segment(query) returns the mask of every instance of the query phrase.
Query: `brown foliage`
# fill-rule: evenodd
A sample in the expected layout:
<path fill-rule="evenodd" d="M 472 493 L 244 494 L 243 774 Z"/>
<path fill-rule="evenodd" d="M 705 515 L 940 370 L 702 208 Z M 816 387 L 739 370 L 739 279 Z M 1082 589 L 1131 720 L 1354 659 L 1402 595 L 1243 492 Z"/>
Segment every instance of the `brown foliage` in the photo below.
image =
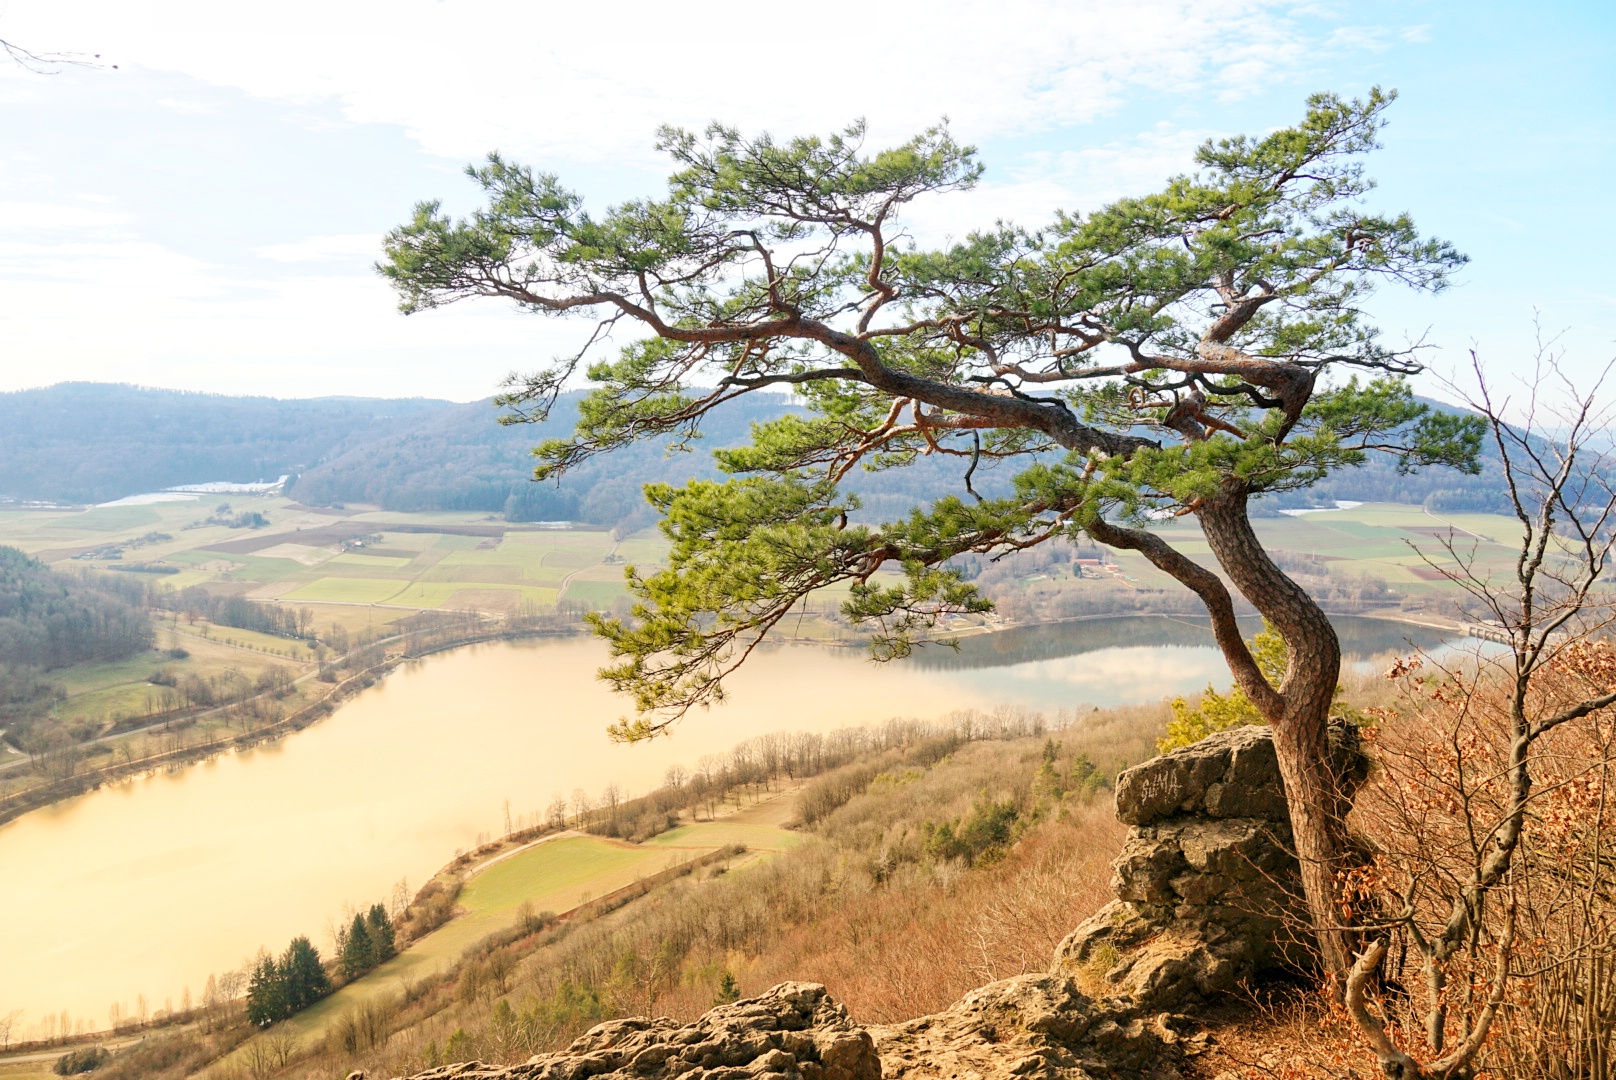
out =
<path fill-rule="evenodd" d="M 1515 796 L 1508 735 L 1514 680 L 1488 665 L 1427 673 L 1414 663 L 1394 670 L 1406 694 L 1400 708 L 1378 710 L 1380 725 L 1371 732 L 1378 767 L 1359 797 L 1353 823 L 1375 847 L 1374 860 L 1353 876 L 1350 890 L 1366 923 L 1397 922 L 1385 963 L 1380 1008 L 1395 1037 L 1440 1049 L 1458 1045 L 1470 1035 L 1500 970 L 1506 972 L 1501 1005 L 1477 1064 L 1511 1076 L 1605 1076 L 1616 1047 L 1616 916 L 1610 834 L 1616 815 L 1610 799 L 1616 755 L 1616 711 L 1604 708 L 1566 722 L 1535 739 L 1530 755 L 1529 830 L 1504 878 L 1476 898 L 1477 917 L 1435 978 L 1421 968 L 1418 940 L 1439 941 L 1451 919 L 1451 910 L 1497 847 Z M 1532 682 L 1522 710 L 1528 716 L 1551 716 L 1588 696 L 1591 687 L 1612 685 L 1616 652 L 1606 643 L 1572 642 Z"/>

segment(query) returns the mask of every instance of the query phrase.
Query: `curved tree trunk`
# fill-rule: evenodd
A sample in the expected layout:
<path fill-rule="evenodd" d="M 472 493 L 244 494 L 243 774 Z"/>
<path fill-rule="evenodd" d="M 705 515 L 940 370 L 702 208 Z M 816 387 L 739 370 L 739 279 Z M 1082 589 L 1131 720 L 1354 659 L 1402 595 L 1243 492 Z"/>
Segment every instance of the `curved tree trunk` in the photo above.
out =
<path fill-rule="evenodd" d="M 1328 719 L 1340 673 L 1340 644 L 1331 623 L 1315 601 L 1275 564 L 1250 528 L 1245 487 L 1230 484 L 1218 498 L 1208 501 L 1196 512 L 1214 556 L 1234 584 L 1280 634 L 1287 647 L 1287 671 L 1276 696 L 1265 701 L 1254 697 L 1273 728 L 1280 771 L 1285 785 L 1304 892 L 1326 972 L 1343 980 L 1352 963 L 1339 909 L 1336 877 L 1346 851 L 1345 816 L 1350 807 L 1331 766 L 1328 745 Z"/>

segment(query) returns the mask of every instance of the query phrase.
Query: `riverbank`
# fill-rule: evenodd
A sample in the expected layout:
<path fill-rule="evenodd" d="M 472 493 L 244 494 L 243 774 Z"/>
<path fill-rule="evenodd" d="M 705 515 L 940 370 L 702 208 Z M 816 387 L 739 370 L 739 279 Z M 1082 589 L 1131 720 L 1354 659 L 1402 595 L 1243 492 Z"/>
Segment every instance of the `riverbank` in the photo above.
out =
<path fill-rule="evenodd" d="M 26 813 L 115 784 L 139 778 L 157 771 L 175 769 L 276 740 L 299 731 L 332 714 L 343 702 L 372 686 L 403 664 L 470 645 L 538 638 L 576 636 L 577 629 L 521 628 L 504 629 L 384 655 L 384 660 L 334 683 L 331 690 L 319 699 L 268 725 L 231 736 L 197 743 L 52 780 L 0 797 L 0 826 Z M 271 696 L 268 690 L 250 701 Z M 407 635 L 400 635 L 388 641 L 403 640 Z"/>
<path fill-rule="evenodd" d="M 460 897 L 451 920 L 405 945 L 398 955 L 274 1028 L 276 1037 L 294 1036 L 305 1045 L 324 1039 L 331 1026 L 367 1004 L 408 994 L 424 982 L 444 979 L 470 955 L 541 920 L 544 926 L 580 925 L 606 916 L 678 879 L 738 868 L 795 848 L 804 838 L 786 827 L 802 784 L 790 783 L 755 800 L 738 793 L 724 802 L 716 816 L 704 822 L 693 818 L 644 843 L 631 843 L 565 827 L 533 836 L 531 829 L 455 857 L 432 876 L 426 892 L 446 890 Z M 40 1080 L 51 1075 L 55 1060 L 70 1050 L 98 1046 L 123 1051 L 147 1039 L 183 1034 L 205 1020 L 199 1007 L 193 1013 L 45 1042 L 19 1042 L 0 1058 L 0 1080 Z M 253 1055 L 253 1036 L 210 1067 L 209 1076 L 245 1063 Z M 242 999 L 214 1004 L 217 1010 L 241 1009 Z"/>
<path fill-rule="evenodd" d="M 372 687 L 401 665 L 472 645 L 508 641 L 582 636 L 582 630 L 574 627 L 525 627 L 497 629 L 384 653 L 381 662 L 341 679 L 325 696 L 276 721 L 254 729 L 84 771 L 0 796 L 0 825 L 32 811 L 114 784 L 210 760 L 218 756 L 271 742 L 304 729 L 335 712 L 338 707 L 362 691 Z M 975 641 L 1035 634 L 1040 628 L 1098 624 L 1118 620 L 1159 620 L 1201 628 L 1206 620 L 1181 613 L 1084 614 L 1040 623 L 954 628 L 946 631 L 946 637 Z M 1335 617 L 1404 625 L 1460 637 L 1485 638 L 1484 629 L 1406 612 L 1386 611 L 1328 613 Z M 845 649 L 855 647 L 847 641 L 796 639 L 785 643 Z M 407 639 L 409 635 L 401 634 L 370 644 L 384 647 Z M 312 673 L 298 680 L 312 683 Z"/>

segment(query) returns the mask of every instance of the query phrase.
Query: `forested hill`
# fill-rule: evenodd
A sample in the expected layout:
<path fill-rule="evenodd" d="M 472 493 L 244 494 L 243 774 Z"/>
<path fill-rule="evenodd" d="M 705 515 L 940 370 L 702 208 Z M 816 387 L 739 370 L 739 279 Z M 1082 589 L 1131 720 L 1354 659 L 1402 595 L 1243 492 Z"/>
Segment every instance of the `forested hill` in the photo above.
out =
<path fill-rule="evenodd" d="M 451 403 L 424 399 L 325 398 L 297 400 L 227 396 L 94 383 L 65 383 L 42 389 L 0 393 L 0 499 L 90 504 L 183 484 L 217 481 L 255 482 L 306 469 L 348 445 L 412 426 L 425 416 L 452 408 Z"/>
<path fill-rule="evenodd" d="M 15 548 L 0 546 L 0 654 L 7 666 L 24 665 L 48 669 L 91 660 L 115 660 L 149 648 L 154 634 L 144 604 L 143 586 L 139 582 L 115 580 L 111 575 L 83 577 L 60 573 Z M 4 680 L 0 680 L 0 701 L 6 698 Z"/>
<path fill-rule="evenodd" d="M 511 520 L 573 520 L 613 526 L 639 526 L 652 520 L 640 494 L 644 483 L 715 475 L 709 450 L 745 441 L 751 423 L 779 415 L 791 407 L 782 395 L 755 395 L 712 415 L 690 453 L 671 452 L 667 441 L 635 445 L 583 463 L 557 483 L 532 483 L 530 450 L 538 441 L 571 433 L 579 394 L 563 395 L 547 424 L 500 426 L 490 401 L 462 404 L 425 399 L 231 397 L 105 384 L 70 383 L 39 390 L 0 393 L 0 499 L 70 503 L 104 501 L 178 485 L 217 481 L 253 482 L 291 474 L 288 494 L 308 504 L 367 503 L 398 511 L 456 510 L 498 513 Z M 1436 510 L 1497 510 L 1504 490 L 1494 477 L 1466 477 L 1442 468 L 1399 477 L 1391 460 L 1378 460 L 1360 469 L 1346 470 L 1311 489 L 1254 504 L 1254 513 L 1275 513 L 1279 507 L 1330 505 L 1334 499 L 1428 503 Z M 965 460 L 939 456 L 876 475 L 857 471 L 848 479 L 865 503 L 865 517 L 889 519 L 947 492 L 961 492 Z M 977 490 L 988 496 L 1008 492 L 1007 475 L 985 460 L 975 476 Z"/>
<path fill-rule="evenodd" d="M 631 445 L 581 463 L 556 482 L 532 482 L 532 447 L 546 439 L 570 434 L 576 422 L 579 393 L 564 394 L 544 424 L 499 425 L 490 401 L 456 406 L 384 436 L 359 443 L 296 478 L 287 493 L 310 505 L 356 502 L 402 511 L 445 509 L 497 512 L 512 521 L 571 520 L 629 528 L 649 525 L 655 518 L 642 496 L 643 484 L 658 481 L 676 483 L 719 476 L 710 451 L 745 442 L 752 424 L 783 415 L 791 406 L 783 395 L 753 395 L 706 418 L 700 439 L 690 443 L 688 452 L 674 449 L 669 438 Z M 955 457 L 938 457 L 882 473 L 855 472 L 847 484 L 860 495 L 868 517 L 891 517 L 958 487 L 967 462 Z M 1008 483 L 984 463 L 975 485 L 985 493 L 1004 493 Z"/>
<path fill-rule="evenodd" d="M 531 449 L 543 439 L 568 436 L 576 423 L 578 393 L 563 395 L 546 423 L 504 426 L 497 423 L 498 412 L 489 401 L 452 406 L 372 438 L 359 441 L 298 476 L 287 493 L 306 504 L 369 503 L 397 511 L 460 510 L 497 512 L 514 521 L 573 520 L 612 525 L 645 516 L 641 487 L 652 480 L 683 482 L 692 476 L 715 476 L 709 449 L 744 442 L 752 422 L 780 415 L 787 405 L 778 394 L 742 401 L 712 417 L 690 453 L 671 451 L 667 440 L 631 445 L 572 469 L 560 482 L 533 483 Z"/>

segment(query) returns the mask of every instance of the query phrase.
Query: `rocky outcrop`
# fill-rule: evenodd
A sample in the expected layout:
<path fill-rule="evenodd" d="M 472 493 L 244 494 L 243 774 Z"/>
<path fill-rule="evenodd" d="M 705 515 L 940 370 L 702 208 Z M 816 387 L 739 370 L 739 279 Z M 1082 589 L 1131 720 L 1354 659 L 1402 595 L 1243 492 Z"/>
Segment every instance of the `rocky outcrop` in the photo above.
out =
<path fill-rule="evenodd" d="M 1059 947 L 1051 970 L 981 986 L 941 1013 L 896 1025 L 861 1030 L 819 985 L 784 983 L 759 997 L 716 1008 L 692 1024 L 640 1018 L 608 1022 L 592 1029 L 563 1052 L 536 1056 L 523 1065 L 496 1067 L 474 1062 L 421 1073 L 412 1080 L 907 1080 L 1176 1080 L 1183 1058 L 1199 1051 L 1207 1038 L 1181 1010 L 1232 990 L 1241 979 L 1306 962 L 1305 942 L 1297 941 L 1297 865 L 1289 850 L 1288 814 L 1272 739 L 1267 728 L 1247 727 L 1224 732 L 1124 772 L 1117 783 L 1117 817 L 1132 827 L 1112 879 L 1117 899 L 1078 927 Z M 1362 769 L 1353 728 L 1335 724 L 1330 735 L 1337 773 L 1350 787 Z"/>
<path fill-rule="evenodd" d="M 1269 728 L 1250 726 L 1225 731 L 1127 770 L 1117 779 L 1117 817 L 1133 827 L 1115 864 L 1113 887 L 1118 898 L 1082 923 L 1058 948 L 1054 968 L 1096 995 L 1126 999 L 1145 1011 L 1176 1009 L 1232 991 L 1240 981 L 1280 968 L 1305 966 L 1308 944 L 1299 933 L 1299 884 L 1282 781 Z M 1332 724 L 1331 745 L 1337 775 L 1351 785 L 1362 768 L 1354 727 Z"/>
<path fill-rule="evenodd" d="M 447 1066 L 417 1075 L 416 1080 L 674 1080 L 880 1080 L 882 1070 L 870 1034 L 850 1023 L 844 1008 L 829 997 L 822 985 L 786 982 L 759 997 L 714 1008 L 692 1024 L 682 1025 L 668 1018 L 616 1020 L 596 1026 L 562 1052 L 535 1056 L 523 1065 L 496 1067 L 476 1062 Z"/>
<path fill-rule="evenodd" d="M 714 1008 L 694 1023 L 684 1026 L 666 1018 L 610 1021 L 593 1028 L 563 1052 L 536 1056 L 523 1065 L 493 1066 L 477 1062 L 450 1065 L 416 1075 L 413 1080 L 824 1080 L 1026 1080 L 1035 1076 L 1061 1080 L 1179 1080 L 1176 1064 L 1194 1041 L 1183 1038 L 1192 1022 L 1169 1014 L 1147 1019 L 1130 1006 L 1096 1002 L 1082 994 L 1069 978 L 1053 975 L 1028 975 L 982 986 L 942 1013 L 897 1025 L 864 1030 L 851 1024 L 844 1009 L 816 984 L 785 983 L 756 998 Z"/>
<path fill-rule="evenodd" d="M 887 1080 L 1019 1080 L 1036 1077 L 1064 1080 L 1177 1080 L 1184 1052 L 1197 1050 L 1205 1036 L 1191 1034 L 1196 1026 L 1189 1018 L 1165 1013 L 1148 1017 L 1126 1003 L 1098 1002 L 1084 995 L 1069 977 L 1048 974 L 1020 976 L 975 989 L 945 1012 L 894 1026 L 871 1029 Z"/>

